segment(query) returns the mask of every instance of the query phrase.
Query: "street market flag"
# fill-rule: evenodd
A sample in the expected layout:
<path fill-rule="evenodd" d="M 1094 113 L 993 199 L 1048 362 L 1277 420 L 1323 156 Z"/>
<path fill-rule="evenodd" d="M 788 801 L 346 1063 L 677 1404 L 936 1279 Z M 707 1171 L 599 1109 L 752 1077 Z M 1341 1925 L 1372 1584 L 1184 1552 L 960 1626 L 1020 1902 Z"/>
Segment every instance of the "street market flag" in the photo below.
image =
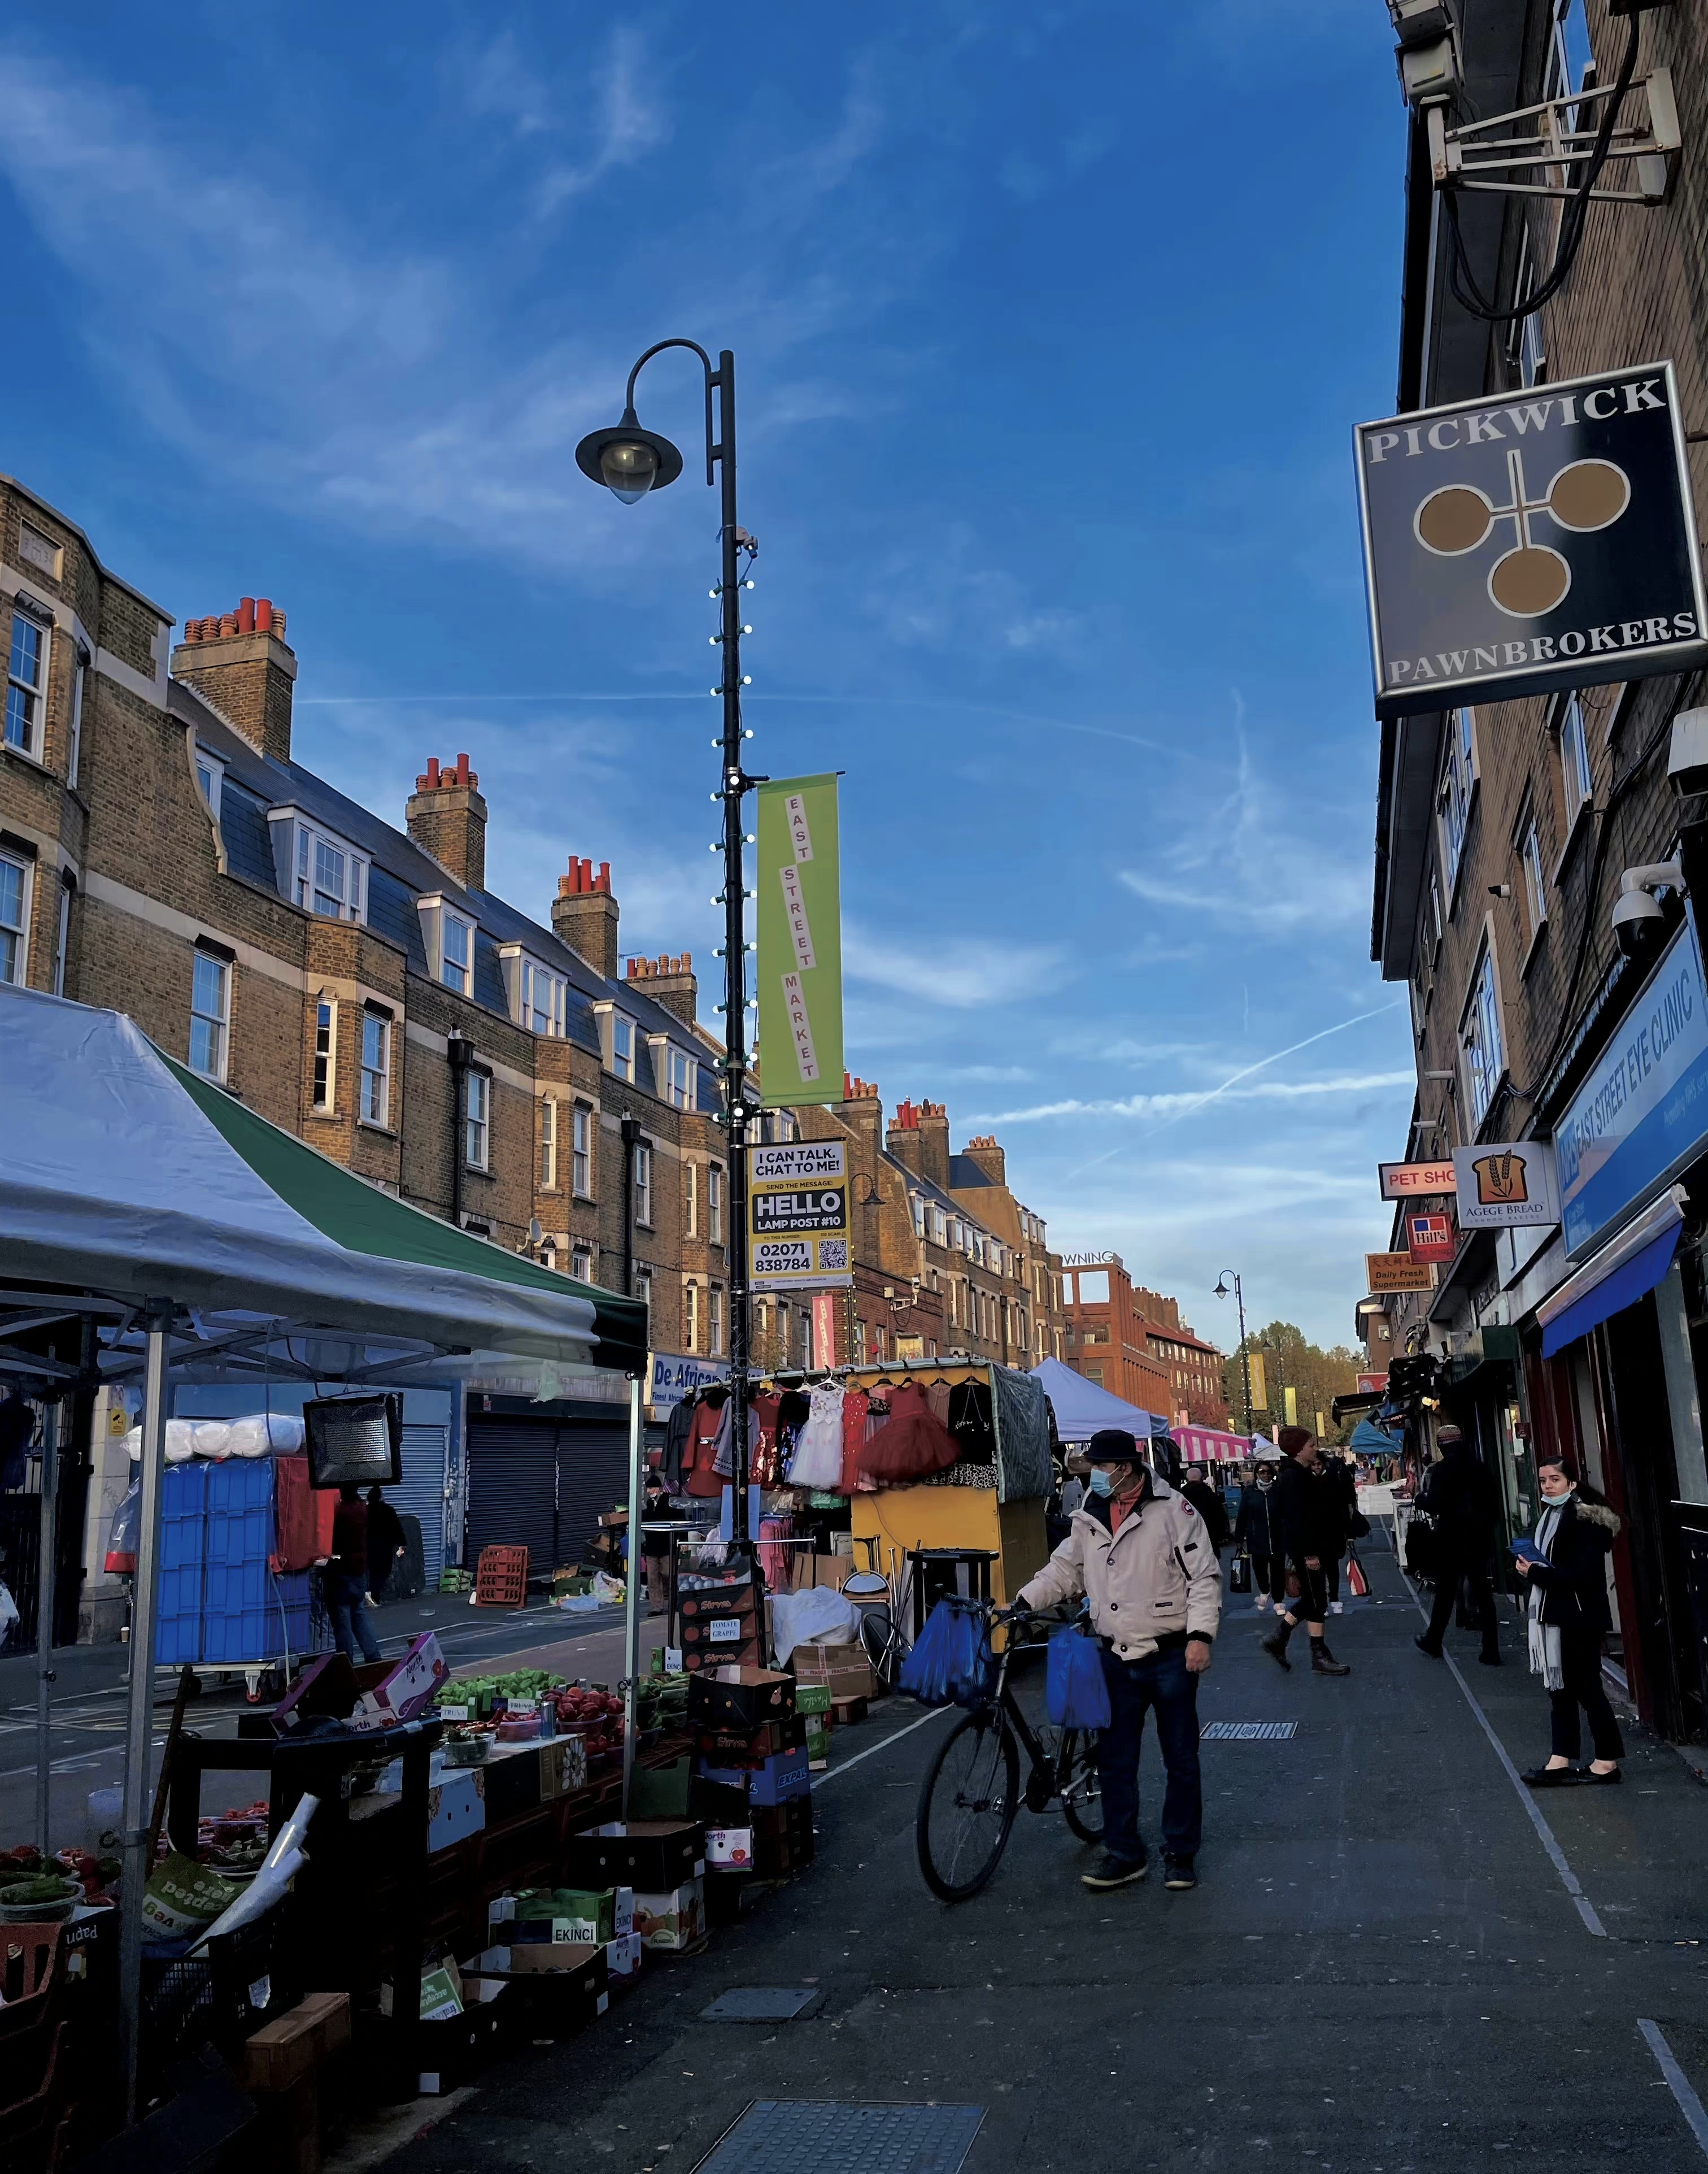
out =
<path fill-rule="evenodd" d="M 841 1099 L 844 1067 L 843 1046 L 837 777 L 831 775 L 770 781 L 758 787 L 758 996 L 762 1100 L 767 1106 L 824 1105 Z"/>

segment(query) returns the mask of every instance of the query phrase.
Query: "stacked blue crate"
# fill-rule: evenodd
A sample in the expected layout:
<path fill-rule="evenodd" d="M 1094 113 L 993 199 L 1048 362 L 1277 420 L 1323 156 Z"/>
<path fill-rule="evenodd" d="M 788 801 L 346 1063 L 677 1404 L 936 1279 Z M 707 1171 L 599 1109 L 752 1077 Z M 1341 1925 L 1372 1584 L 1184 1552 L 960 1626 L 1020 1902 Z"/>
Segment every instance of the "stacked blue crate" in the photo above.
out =
<path fill-rule="evenodd" d="M 268 1561 L 277 1545 L 274 1512 L 275 1473 L 272 1458 L 233 1458 L 208 1467 L 206 1565 L 203 1602 L 202 1660 L 206 1663 L 251 1662 L 281 1652 L 285 1635 Z"/>
<path fill-rule="evenodd" d="M 163 1475 L 155 1650 L 157 1664 L 175 1666 L 201 1660 L 208 1466 L 194 1460 L 167 1466 Z"/>

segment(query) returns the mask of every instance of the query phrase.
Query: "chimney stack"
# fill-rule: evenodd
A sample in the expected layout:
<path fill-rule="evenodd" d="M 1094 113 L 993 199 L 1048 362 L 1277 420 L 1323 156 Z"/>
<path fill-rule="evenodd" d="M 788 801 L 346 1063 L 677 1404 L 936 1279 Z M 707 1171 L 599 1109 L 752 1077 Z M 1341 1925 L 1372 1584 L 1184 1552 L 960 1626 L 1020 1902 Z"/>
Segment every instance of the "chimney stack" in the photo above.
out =
<path fill-rule="evenodd" d="M 484 853 L 488 809 L 467 754 L 462 752 L 450 766 L 432 757 L 406 805 L 406 825 L 411 840 L 435 859 L 467 890 L 484 892 Z"/>
<path fill-rule="evenodd" d="M 186 622 L 181 641 L 171 652 L 170 674 L 193 690 L 260 753 L 282 762 L 290 760 L 293 690 L 298 662 L 284 640 L 286 614 L 269 600 L 243 598 L 235 611 Z"/>
<path fill-rule="evenodd" d="M 921 1100 L 916 1117 L 920 1174 L 942 1189 L 947 1190 L 949 1184 L 949 1130 L 945 1106 Z"/>
<path fill-rule="evenodd" d="M 965 1151 L 967 1155 L 995 1185 L 1005 1185 L 1005 1153 L 993 1136 L 976 1136 L 969 1139 Z"/>
<path fill-rule="evenodd" d="M 889 1154 L 916 1176 L 926 1176 L 921 1160 L 920 1108 L 910 1099 L 899 1103 L 888 1128 L 885 1144 Z"/>
<path fill-rule="evenodd" d="M 662 955 L 656 961 L 644 957 L 630 957 L 627 963 L 627 980 L 645 985 L 646 993 L 673 1013 L 691 1029 L 695 1025 L 697 1016 L 697 980 L 693 971 L 690 953 L 676 955 Z"/>
<path fill-rule="evenodd" d="M 558 879 L 558 895 L 551 906 L 551 923 L 558 937 L 608 981 L 619 978 L 619 906 L 611 891 L 610 863 L 600 863 L 596 872 L 592 860 L 570 856 L 566 874 Z"/>

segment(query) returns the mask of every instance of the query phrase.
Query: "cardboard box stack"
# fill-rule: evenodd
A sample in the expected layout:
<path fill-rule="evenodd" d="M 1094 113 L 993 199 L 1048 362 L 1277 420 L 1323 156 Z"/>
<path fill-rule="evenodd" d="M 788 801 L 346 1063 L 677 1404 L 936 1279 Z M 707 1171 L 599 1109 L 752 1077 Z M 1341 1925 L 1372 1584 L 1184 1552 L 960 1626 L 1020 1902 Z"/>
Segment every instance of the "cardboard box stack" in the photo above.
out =
<path fill-rule="evenodd" d="M 781 1672 L 743 1666 L 696 1674 L 689 1685 L 689 1717 L 696 1743 L 693 1807 L 707 1820 L 706 1852 L 711 1879 L 728 1881 L 747 1876 L 777 1878 L 813 1861 L 813 1832 L 806 1722 L 796 1713 L 793 1681 Z M 733 1899 L 727 1894 L 713 1899 L 727 1905 Z"/>
<path fill-rule="evenodd" d="M 682 1571 L 678 1579 L 679 1632 L 684 1669 L 690 1672 L 732 1665 L 756 1667 L 763 1658 L 764 1617 L 750 1561 L 738 1560 L 726 1565 Z"/>

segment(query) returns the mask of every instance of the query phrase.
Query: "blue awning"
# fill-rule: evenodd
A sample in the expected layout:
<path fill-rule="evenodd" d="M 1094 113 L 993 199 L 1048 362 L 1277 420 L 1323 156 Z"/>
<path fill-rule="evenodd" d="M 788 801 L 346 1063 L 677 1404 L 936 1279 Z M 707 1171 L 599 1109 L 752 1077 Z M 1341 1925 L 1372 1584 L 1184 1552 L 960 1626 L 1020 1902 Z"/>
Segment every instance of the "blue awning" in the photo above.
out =
<path fill-rule="evenodd" d="M 1368 1419 L 1361 1419 L 1354 1428 L 1348 1446 L 1355 1453 L 1397 1455 L 1403 1446 L 1399 1441 Z"/>
<path fill-rule="evenodd" d="M 1543 1328 L 1542 1356 L 1549 1357 L 1648 1294 L 1664 1279 L 1672 1263 L 1682 1225 L 1679 1208 L 1670 1195 L 1658 1206 L 1661 1227 L 1655 1236 L 1634 1231 L 1635 1251 L 1617 1241 L 1607 1251 L 1614 1257 L 1605 1268 L 1593 1258 L 1538 1311 Z"/>

